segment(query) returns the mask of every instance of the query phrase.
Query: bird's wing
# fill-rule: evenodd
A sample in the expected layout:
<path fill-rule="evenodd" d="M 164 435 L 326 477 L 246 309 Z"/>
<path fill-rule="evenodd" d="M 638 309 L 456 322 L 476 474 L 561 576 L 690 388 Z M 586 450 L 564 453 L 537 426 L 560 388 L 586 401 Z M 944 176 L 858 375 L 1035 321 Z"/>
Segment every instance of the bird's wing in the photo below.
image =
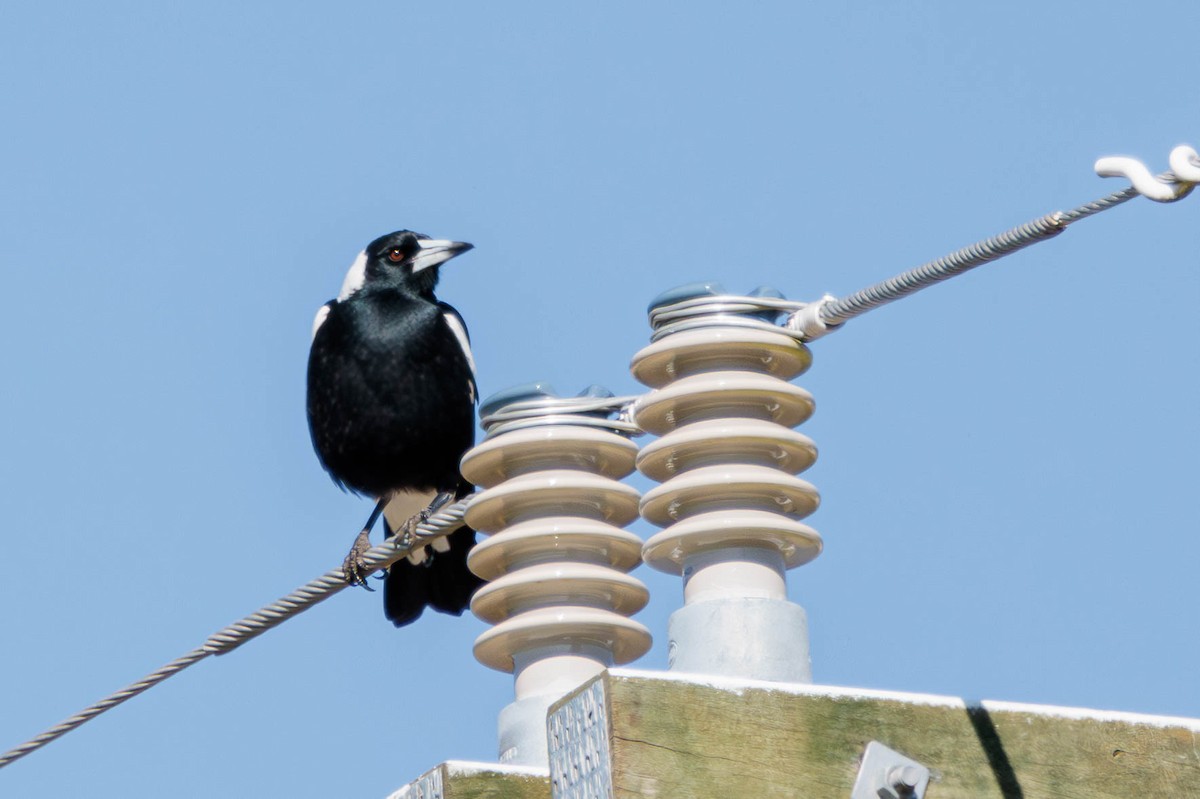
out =
<path fill-rule="evenodd" d="M 330 301 L 319 308 L 314 319 L 312 330 L 312 340 L 314 340 L 318 331 L 327 318 L 332 308 L 334 301 Z"/>
<path fill-rule="evenodd" d="M 477 393 L 475 376 L 476 370 L 470 344 L 469 334 L 463 319 L 456 309 L 443 302 L 438 304 L 442 311 L 444 320 L 460 346 L 470 369 L 471 376 L 469 389 L 473 404 L 477 398 Z"/>

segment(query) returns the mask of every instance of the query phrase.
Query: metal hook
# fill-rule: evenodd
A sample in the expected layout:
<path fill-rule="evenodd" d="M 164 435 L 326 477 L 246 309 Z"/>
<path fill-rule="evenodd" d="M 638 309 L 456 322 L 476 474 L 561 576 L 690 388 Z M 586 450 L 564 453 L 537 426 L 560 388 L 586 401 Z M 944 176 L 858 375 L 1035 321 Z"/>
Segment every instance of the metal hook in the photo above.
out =
<path fill-rule="evenodd" d="M 1137 192 L 1150 199 L 1159 202 L 1174 202 L 1188 195 L 1200 179 L 1200 166 L 1194 165 L 1196 151 L 1190 147 L 1182 146 L 1171 152 L 1171 163 L 1173 172 L 1161 177 L 1153 175 L 1142 162 L 1135 158 L 1114 156 L 1101 158 L 1095 164 L 1095 172 L 1102 177 L 1124 177 L 1130 181 Z"/>

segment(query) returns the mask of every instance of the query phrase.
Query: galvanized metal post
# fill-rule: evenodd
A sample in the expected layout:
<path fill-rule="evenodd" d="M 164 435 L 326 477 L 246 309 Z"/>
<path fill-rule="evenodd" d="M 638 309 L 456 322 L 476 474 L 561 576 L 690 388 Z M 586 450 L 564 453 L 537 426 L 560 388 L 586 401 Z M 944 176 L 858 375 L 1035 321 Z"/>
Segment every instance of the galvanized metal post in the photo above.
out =
<path fill-rule="evenodd" d="M 815 407 L 810 393 L 787 382 L 805 371 L 811 363 L 810 351 L 793 336 L 774 324 L 781 294 L 767 288 L 745 297 L 729 296 L 716 284 L 693 284 L 661 294 L 650 306 L 666 322 L 658 327 L 654 342 L 633 356 L 633 376 L 655 390 L 634 404 L 638 426 L 661 437 L 641 450 L 636 463 L 639 471 L 663 484 L 644 494 L 641 515 L 664 530 L 645 542 L 643 557 L 651 567 L 683 576 L 685 605 L 669 619 L 670 666 L 672 670 L 798 682 L 812 682 L 805 609 L 787 599 L 786 571 L 814 559 L 822 549 L 820 534 L 799 521 L 817 508 L 820 499 L 815 487 L 795 476 L 816 461 L 816 447 L 809 438 L 791 429 L 808 419 Z"/>

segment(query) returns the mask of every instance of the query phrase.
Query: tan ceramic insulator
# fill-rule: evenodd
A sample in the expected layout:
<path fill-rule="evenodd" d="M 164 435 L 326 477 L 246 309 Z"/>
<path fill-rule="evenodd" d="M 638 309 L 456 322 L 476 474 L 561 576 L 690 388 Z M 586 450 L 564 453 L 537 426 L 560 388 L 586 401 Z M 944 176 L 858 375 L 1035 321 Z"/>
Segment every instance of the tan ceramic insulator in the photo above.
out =
<path fill-rule="evenodd" d="M 628 617 L 643 608 L 649 598 L 644 584 L 626 573 L 640 563 L 641 539 L 622 529 L 639 516 L 638 490 L 618 481 L 634 470 L 637 447 L 624 436 L 601 428 L 558 423 L 513 430 L 491 437 L 465 455 L 461 470 L 467 479 L 485 488 L 466 510 L 466 523 L 489 537 L 473 549 L 468 562 L 474 572 L 490 582 L 476 593 L 471 608 L 478 618 L 495 625 L 476 640 L 475 656 L 490 668 L 517 673 L 517 700 L 558 689 L 574 680 L 581 682 L 605 666 L 628 663 L 648 651 L 651 637 L 644 626 Z"/>
<path fill-rule="evenodd" d="M 645 519 L 665 529 L 646 542 L 642 556 L 651 567 L 692 578 L 705 570 L 717 576 L 731 597 L 783 594 L 783 571 L 810 561 L 822 551 L 820 534 L 800 521 L 818 508 L 819 494 L 813 486 L 795 475 L 812 465 L 818 455 L 812 440 L 792 429 L 807 420 L 815 409 L 812 395 L 788 381 L 807 370 L 812 360 L 808 349 L 786 333 L 715 325 L 666 336 L 636 354 L 631 367 L 635 378 L 656 389 L 639 400 L 634 409 L 638 426 L 661 437 L 644 447 L 637 459 L 638 470 L 663 484 L 647 492 L 639 505 Z M 729 565 L 707 554 L 722 550 L 729 551 Z M 778 555 L 753 555 L 753 550 L 765 550 Z"/>

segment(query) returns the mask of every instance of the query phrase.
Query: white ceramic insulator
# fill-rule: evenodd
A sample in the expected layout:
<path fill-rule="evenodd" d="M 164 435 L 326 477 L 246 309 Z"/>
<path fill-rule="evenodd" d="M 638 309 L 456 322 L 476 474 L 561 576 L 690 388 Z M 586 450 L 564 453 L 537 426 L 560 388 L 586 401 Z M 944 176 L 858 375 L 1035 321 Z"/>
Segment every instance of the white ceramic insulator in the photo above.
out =
<path fill-rule="evenodd" d="M 633 376 L 655 390 L 637 401 L 633 411 L 639 427 L 660 437 L 641 450 L 636 465 L 647 476 L 662 483 L 643 496 L 639 511 L 649 522 L 664 528 L 645 543 L 642 557 L 652 568 L 683 576 L 685 605 L 671 620 L 672 668 L 797 681 L 811 681 L 804 610 L 787 600 L 785 572 L 818 557 L 823 546 L 819 534 L 801 521 L 817 508 L 820 496 L 813 486 L 795 475 L 815 463 L 816 447 L 808 437 L 792 429 L 809 418 L 815 408 L 811 394 L 787 381 L 806 371 L 812 360 L 808 349 L 787 333 L 715 324 L 666 336 L 634 355 Z"/>
<path fill-rule="evenodd" d="M 652 644 L 648 629 L 628 617 L 644 608 L 649 596 L 643 583 L 626 573 L 640 563 L 641 539 L 621 528 L 638 518 L 639 492 L 618 480 L 634 470 L 637 446 L 617 433 L 595 427 L 555 424 L 512 430 L 489 439 L 466 454 L 462 463 L 463 476 L 484 488 L 467 509 L 466 523 L 489 537 L 474 548 L 467 562 L 474 572 L 489 583 L 477 591 L 471 605 L 476 617 L 495 625 L 476 639 L 476 659 L 491 668 L 514 673 L 517 701 L 563 694 L 608 666 L 627 663 L 643 655 Z"/>
<path fill-rule="evenodd" d="M 690 584 L 706 582 L 698 572 L 718 567 L 722 557 L 711 553 L 728 550 L 730 562 L 741 565 L 722 568 L 723 593 L 734 594 L 740 581 L 745 596 L 777 595 L 779 580 L 771 575 L 810 561 L 822 551 L 820 535 L 799 521 L 817 509 L 819 496 L 814 486 L 795 476 L 816 461 L 816 447 L 808 437 L 791 429 L 809 418 L 815 407 L 810 393 L 786 381 L 804 372 L 812 362 L 809 350 L 786 333 L 714 326 L 668 336 L 638 352 L 631 367 L 635 377 L 656 390 L 639 400 L 634 410 L 640 427 L 661 437 L 644 447 L 636 460 L 640 471 L 663 484 L 644 494 L 640 511 L 652 523 L 667 528 L 647 541 L 643 553 L 648 564 L 659 570 L 686 575 Z M 750 565 L 744 550 L 755 547 L 779 554 L 779 569 Z M 701 595 L 697 589 L 684 595 L 690 601 Z"/>

